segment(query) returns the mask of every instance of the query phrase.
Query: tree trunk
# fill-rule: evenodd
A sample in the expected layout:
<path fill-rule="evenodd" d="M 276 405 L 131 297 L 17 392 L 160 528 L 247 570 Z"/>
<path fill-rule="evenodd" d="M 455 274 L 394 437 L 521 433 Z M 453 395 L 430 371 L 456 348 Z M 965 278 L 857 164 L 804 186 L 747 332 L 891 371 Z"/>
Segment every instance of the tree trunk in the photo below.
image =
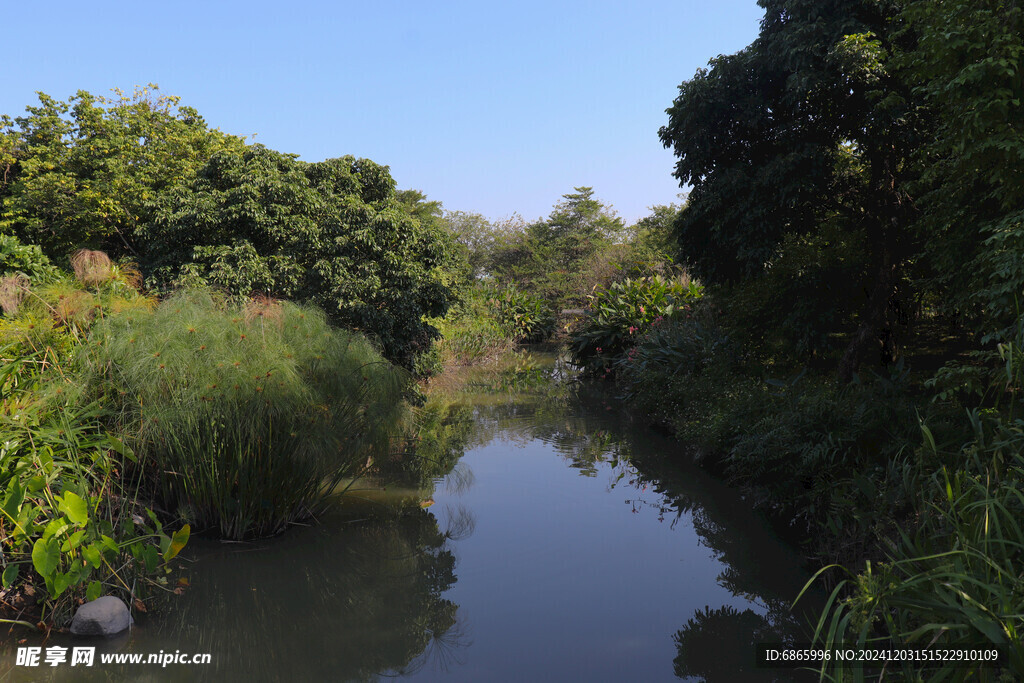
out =
<path fill-rule="evenodd" d="M 873 290 L 868 301 L 862 323 L 847 346 L 838 368 L 838 379 L 844 384 L 850 382 L 872 350 L 879 354 L 884 346 L 883 337 L 890 300 L 896 292 L 897 282 L 897 264 L 893 262 L 891 253 L 887 248 L 883 254 L 882 263 L 878 269 Z"/>
<path fill-rule="evenodd" d="M 886 346 L 890 346 L 889 360 L 891 360 L 895 349 L 892 330 L 888 329 L 890 305 L 897 293 L 900 269 L 904 261 L 906 246 L 900 238 L 902 228 L 906 223 L 908 206 L 896 180 L 895 145 L 881 145 L 869 153 L 872 180 L 870 184 L 874 201 L 867 203 L 874 208 L 867 212 L 867 237 L 870 244 L 874 244 L 877 250 L 874 285 L 863 313 L 861 324 L 846 349 L 838 367 L 838 379 L 843 383 L 850 382 L 873 349 L 881 360 Z"/>

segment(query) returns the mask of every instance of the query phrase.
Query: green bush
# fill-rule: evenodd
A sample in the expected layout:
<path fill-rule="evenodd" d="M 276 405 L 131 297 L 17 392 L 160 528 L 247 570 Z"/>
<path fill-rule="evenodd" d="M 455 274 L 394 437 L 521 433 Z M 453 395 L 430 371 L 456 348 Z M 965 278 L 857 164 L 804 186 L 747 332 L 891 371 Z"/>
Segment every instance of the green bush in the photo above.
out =
<path fill-rule="evenodd" d="M 691 314 L 691 305 L 703 295 L 703 287 L 684 275 L 669 279 L 658 275 L 612 283 L 609 287 L 595 291 L 590 297 L 590 304 L 580 327 L 571 333 L 569 350 L 575 363 L 591 371 L 603 370 L 607 373 L 614 362 L 623 356 L 655 322 Z"/>
<path fill-rule="evenodd" d="M 555 315 L 549 303 L 542 297 L 523 292 L 512 285 L 508 285 L 493 297 L 497 305 L 498 319 L 506 334 L 515 341 L 531 343 L 543 341 L 550 337 L 555 325 Z"/>
<path fill-rule="evenodd" d="M 462 300 L 442 318 L 431 320 L 441 333 L 441 339 L 434 343 L 434 352 L 438 357 L 434 364 L 442 366 L 469 365 L 481 363 L 501 355 L 512 348 L 513 342 L 506 327 L 502 325 L 494 303 L 497 293 L 493 288 L 475 282 L 464 291 Z"/>
<path fill-rule="evenodd" d="M 414 218 L 398 200 L 388 168 L 353 156 L 308 164 L 256 144 L 241 151 L 225 151 L 213 155 L 191 183 L 161 195 L 151 222 L 138 228 L 141 264 L 154 285 L 205 283 L 243 297 L 261 293 L 320 306 L 334 324 L 363 332 L 379 344 L 385 357 L 411 371 L 419 354 L 426 352 L 439 333 L 427 320 L 444 315 L 453 301 L 452 272 L 457 264 L 453 239 L 441 226 Z"/>
<path fill-rule="evenodd" d="M 169 537 L 153 513 L 135 501 L 136 484 L 125 475 L 117 460 L 133 457 L 130 450 L 104 430 L 105 409 L 98 403 L 80 401 L 80 387 L 70 380 L 74 368 L 50 346 L 26 353 L 23 344 L 9 332 L 0 351 L 0 396 L 3 408 L 0 413 L 0 552 L 3 560 L 2 584 L 8 599 L 32 585 L 36 589 L 42 611 L 39 617 L 63 624 L 70 618 L 77 601 L 115 592 L 127 598 L 145 597 L 145 583 L 134 580 L 155 573 L 157 582 L 166 584 L 167 565 L 188 541 L 189 529 L 187 524 Z"/>
<path fill-rule="evenodd" d="M 1020 522 L 1024 512 L 1024 422 L 984 416 L 976 412 L 971 416 L 976 438 L 954 453 L 943 453 L 930 429 L 925 428 L 921 455 L 931 458 L 915 466 L 920 470 L 939 457 L 951 461 L 922 477 L 915 513 L 916 524 L 898 532 L 883 563 L 868 563 L 858 574 L 844 569 L 848 577 L 838 583 L 818 623 L 815 638 L 827 644 L 842 643 L 844 647 L 881 647 L 906 644 L 931 645 L 935 647 L 978 647 L 985 643 L 1002 646 L 1008 655 L 1004 671 L 1018 679 L 1024 671 L 1024 532 Z M 897 669 L 906 681 L 943 673 L 942 667 L 921 663 L 906 663 Z M 958 669 L 956 680 L 994 673 L 993 669 Z M 844 665 L 836 661 L 825 668 L 840 680 L 844 674 Z M 821 570 L 818 575 L 835 568 L 834 564 Z"/>
<path fill-rule="evenodd" d="M 7 276 L 17 273 L 23 274 L 33 283 L 46 282 L 56 277 L 58 270 L 43 253 L 38 245 L 24 244 L 14 236 L 0 234 L 0 276 Z"/>
<path fill-rule="evenodd" d="M 388 452 L 406 417 L 407 374 L 386 362 L 363 336 L 328 327 L 324 314 L 314 309 L 270 300 L 252 301 L 243 306 L 228 305 L 204 291 L 181 292 L 162 302 L 152 313 L 109 316 L 92 333 L 96 359 L 93 381 L 120 410 L 117 425 L 138 455 L 149 486 L 168 509 L 196 525 L 232 539 L 276 533 L 288 523 L 315 514 L 343 477 L 358 475 L 372 458 Z"/>

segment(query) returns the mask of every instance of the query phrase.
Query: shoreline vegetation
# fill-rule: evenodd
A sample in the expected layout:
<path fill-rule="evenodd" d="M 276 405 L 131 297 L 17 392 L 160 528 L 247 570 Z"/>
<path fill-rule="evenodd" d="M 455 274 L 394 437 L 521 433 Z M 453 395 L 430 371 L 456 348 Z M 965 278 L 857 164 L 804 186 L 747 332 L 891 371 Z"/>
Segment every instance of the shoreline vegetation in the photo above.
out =
<path fill-rule="evenodd" d="M 445 412 L 424 405 L 424 390 L 461 366 L 515 366 L 519 345 L 545 342 L 565 349 L 584 377 L 604 381 L 634 411 L 689 445 L 703 466 L 730 482 L 790 536 L 804 537 L 803 552 L 831 596 L 813 631 L 815 644 L 863 647 L 1000 645 L 1007 655 L 1000 668 L 943 670 L 916 661 L 887 669 L 907 680 L 1004 680 L 1024 674 L 1024 415 L 1024 268 L 1023 10 L 1012 3 L 918 0 L 821 4 L 767 0 L 760 35 L 746 50 L 717 58 L 681 86 L 659 136 L 678 158 L 674 174 L 690 194 L 629 226 L 583 185 L 564 195 L 545 219 L 491 221 L 478 214 L 449 210 L 415 190 L 397 190 L 386 166 L 352 156 L 310 164 L 208 127 L 197 112 L 150 86 L 106 100 L 81 91 L 64 103 L 45 95 L 21 117 L 0 119 L 0 514 L 6 623 L 61 628 L 80 601 L 111 593 L 140 605 L 150 591 L 174 591 L 174 560 L 193 533 L 239 539 L 271 534 L 317 513 L 338 482 L 400 475 L 422 483 L 450 471 L 460 454 L 444 444 Z M 821 672 L 832 680 L 855 680 L 859 674 L 831 661 Z"/>

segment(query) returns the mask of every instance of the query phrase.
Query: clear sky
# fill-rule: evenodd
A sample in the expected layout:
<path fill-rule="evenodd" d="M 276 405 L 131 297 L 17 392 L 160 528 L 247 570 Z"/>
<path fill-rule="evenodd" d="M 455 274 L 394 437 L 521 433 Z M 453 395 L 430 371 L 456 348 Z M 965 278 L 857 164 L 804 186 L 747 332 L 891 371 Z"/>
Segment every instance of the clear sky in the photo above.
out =
<path fill-rule="evenodd" d="M 547 215 L 552 205 L 575 186 L 588 185 L 630 222 L 644 216 L 651 205 L 674 202 L 679 189 L 671 174 L 673 158 L 656 137 L 679 85 L 714 56 L 739 51 L 756 37 L 761 11 L 754 0 L 470 2 L 376 0 L 368 2 L 277 1 L 57 2 L 4 2 L 4 65 L 0 73 L 0 113 L 19 116 L 40 90 L 63 100 L 81 88 L 98 95 L 153 82 L 199 111 L 210 125 L 311 161 L 351 154 L 389 165 L 400 189 L 419 189 L 451 210 L 475 211 L 496 219 L 517 212 L 529 219 Z"/>

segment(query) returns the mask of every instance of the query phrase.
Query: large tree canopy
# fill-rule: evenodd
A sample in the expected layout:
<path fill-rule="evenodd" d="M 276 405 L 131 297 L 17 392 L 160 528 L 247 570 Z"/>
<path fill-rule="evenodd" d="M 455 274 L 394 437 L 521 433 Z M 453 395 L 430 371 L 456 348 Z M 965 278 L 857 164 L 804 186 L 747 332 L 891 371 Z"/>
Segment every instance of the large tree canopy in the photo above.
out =
<path fill-rule="evenodd" d="M 61 261 L 72 251 L 84 247 L 103 249 L 116 256 L 139 256 L 135 233 L 152 219 L 152 201 L 175 184 L 189 181 L 214 153 L 223 149 L 242 150 L 245 140 L 210 129 L 194 109 L 178 106 L 179 98 L 159 94 L 155 87 L 137 88 L 131 97 L 118 91 L 115 98 L 96 97 L 82 90 L 64 103 L 40 92 L 38 106 L 28 108 L 25 116 L 0 121 L 0 198 L 3 202 L 0 230 L 18 235 L 26 242 L 39 244 L 50 257 Z"/>
<path fill-rule="evenodd" d="M 687 210 L 678 215 L 675 226 L 683 257 L 706 282 L 735 282 L 764 276 L 779 268 L 801 240 L 827 251 L 840 242 L 863 256 L 858 279 L 839 291 L 814 293 L 803 287 L 804 295 L 833 300 L 863 291 L 860 303 L 850 302 L 857 315 L 857 328 L 841 363 L 840 374 L 849 378 L 888 326 L 887 312 L 900 284 L 903 266 L 913 250 L 909 226 L 914 216 L 905 187 L 909 168 L 906 162 L 922 135 L 920 121 L 889 66 L 899 26 L 897 2 L 866 0 L 760 0 L 765 13 L 758 39 L 741 53 L 717 58 L 682 85 L 659 137 L 679 157 L 674 173 L 681 183 L 692 186 Z M 803 277 L 811 269 L 790 269 L 793 278 Z"/>
<path fill-rule="evenodd" d="M 922 173 L 918 189 L 922 216 L 919 226 L 925 260 L 932 265 L 929 284 L 941 293 L 940 301 L 960 312 L 984 316 L 986 328 L 997 330 L 1013 323 L 1024 303 L 1024 192 L 1024 6 L 1003 0 L 915 0 L 905 3 L 904 19 L 916 43 L 899 58 L 900 72 L 916 97 L 935 119 L 935 132 L 919 149 L 915 160 Z"/>
<path fill-rule="evenodd" d="M 65 262 L 69 253 L 83 247 L 103 249 L 114 257 L 135 260 L 151 286 L 164 287 L 179 281 L 205 282 L 239 295 L 259 293 L 316 303 L 337 323 L 366 332 L 379 341 L 386 357 L 409 367 L 437 333 L 423 318 L 441 316 L 449 307 L 453 243 L 439 218 L 440 206 L 412 190 L 398 195 L 387 167 L 353 156 L 310 164 L 209 128 L 194 109 L 178 106 L 178 99 L 144 89 L 110 100 L 81 91 L 64 103 L 40 93 L 40 104 L 18 119 L 0 119 L 0 232 L 38 246 L 57 263 Z"/>
<path fill-rule="evenodd" d="M 422 319 L 443 315 L 450 303 L 447 272 L 454 252 L 451 240 L 439 224 L 418 221 L 398 199 L 388 169 L 365 159 L 347 157 L 310 164 L 256 145 L 239 154 L 229 150 L 215 155 L 190 185 L 182 185 L 163 197 L 152 222 L 143 232 L 152 275 L 160 282 L 196 277 L 235 292 L 258 292 L 317 303 L 337 322 L 377 337 L 388 357 L 410 367 L 416 354 L 426 349 L 437 332 Z"/>
<path fill-rule="evenodd" d="M 539 220 L 524 226 L 511 225 L 512 230 L 496 240 L 496 248 L 488 271 L 501 283 L 527 283 L 528 288 L 546 298 L 557 307 L 583 305 L 589 284 L 581 280 L 582 272 L 588 267 L 588 261 L 598 255 L 603 248 L 626 238 L 626 229 L 623 222 L 610 207 L 595 198 L 593 188 L 583 185 L 562 196 L 562 201 L 555 205 L 546 220 Z"/>

